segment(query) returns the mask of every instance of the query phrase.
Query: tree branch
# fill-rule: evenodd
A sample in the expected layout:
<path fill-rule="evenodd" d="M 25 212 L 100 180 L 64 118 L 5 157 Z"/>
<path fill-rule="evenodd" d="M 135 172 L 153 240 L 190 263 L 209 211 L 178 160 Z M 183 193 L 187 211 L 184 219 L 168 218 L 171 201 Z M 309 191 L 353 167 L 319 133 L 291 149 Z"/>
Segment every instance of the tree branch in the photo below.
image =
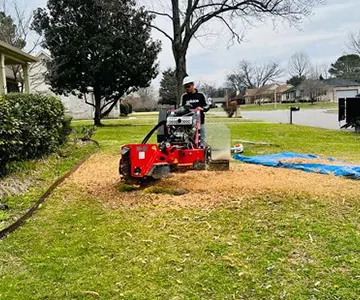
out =
<path fill-rule="evenodd" d="M 350 51 L 354 51 L 356 53 L 360 55 L 360 29 L 358 33 L 359 34 L 351 33 L 350 33 L 348 42 L 347 43 L 347 47 L 348 47 Z"/>
<path fill-rule="evenodd" d="M 85 93 L 83 94 L 84 96 L 85 103 L 95 108 L 96 107 L 95 104 L 92 103 L 87 101 L 87 98 Z"/>
<path fill-rule="evenodd" d="M 109 103 L 113 102 L 109 108 L 103 113 L 101 113 L 101 117 L 99 118 L 102 118 L 108 115 L 112 110 L 115 106 L 117 104 L 118 100 L 113 100 L 115 101 L 112 101 Z M 102 111 L 103 109 L 103 107 L 104 109 L 106 105 L 102 107 L 101 110 Z"/>
<path fill-rule="evenodd" d="M 220 19 L 226 26 L 232 35 L 231 41 L 232 40 L 235 38 L 236 38 L 237 42 L 240 43 L 242 42 L 243 38 L 243 36 L 241 36 L 237 33 L 234 30 L 226 20 L 221 16 L 216 16 L 216 18 Z"/>
<path fill-rule="evenodd" d="M 148 14 L 149 13 L 161 16 L 165 16 L 171 19 L 172 21 L 173 19 L 173 17 L 167 13 L 154 11 L 150 10 L 148 10 Z"/>
<path fill-rule="evenodd" d="M 173 42 L 173 38 L 169 35 L 163 30 L 156 26 L 152 24 L 149 24 L 150 27 L 155 29 L 159 31 L 160 32 L 172 42 Z"/>
<path fill-rule="evenodd" d="M 108 101 L 101 107 L 101 111 L 102 110 L 110 104 L 111 104 L 116 101 L 119 101 L 117 99 L 113 99 L 113 100 Z"/>

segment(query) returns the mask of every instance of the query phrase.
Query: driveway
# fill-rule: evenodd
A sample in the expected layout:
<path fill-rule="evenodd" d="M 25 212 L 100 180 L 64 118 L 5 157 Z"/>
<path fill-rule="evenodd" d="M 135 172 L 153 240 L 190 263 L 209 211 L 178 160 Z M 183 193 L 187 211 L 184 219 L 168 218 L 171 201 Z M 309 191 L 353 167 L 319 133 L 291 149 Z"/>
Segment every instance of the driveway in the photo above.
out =
<path fill-rule="evenodd" d="M 310 126 L 328 129 L 339 130 L 340 128 L 338 120 L 338 115 L 335 113 L 328 113 L 323 109 L 316 109 L 312 110 L 308 109 L 304 109 L 297 112 L 293 112 L 293 124 Z M 282 123 L 290 123 L 290 112 L 287 110 L 277 110 L 275 111 L 246 111 L 240 112 L 243 118 L 255 120 L 260 120 L 269 122 Z"/>

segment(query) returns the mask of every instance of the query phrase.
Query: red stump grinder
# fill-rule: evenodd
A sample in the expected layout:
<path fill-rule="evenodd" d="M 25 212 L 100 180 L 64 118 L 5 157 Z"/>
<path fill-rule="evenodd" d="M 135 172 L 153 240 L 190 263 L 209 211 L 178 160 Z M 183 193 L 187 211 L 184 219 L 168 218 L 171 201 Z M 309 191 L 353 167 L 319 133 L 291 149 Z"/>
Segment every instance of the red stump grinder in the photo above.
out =
<path fill-rule="evenodd" d="M 215 161 L 211 159 L 211 146 L 200 144 L 200 112 L 195 110 L 190 110 L 189 106 L 182 106 L 177 109 L 165 110 L 160 111 L 159 116 L 159 122 L 146 136 L 141 144 L 128 144 L 121 147 L 121 157 L 119 167 L 119 171 L 122 178 L 125 182 L 142 182 L 150 179 L 159 179 L 167 176 L 170 172 L 189 169 L 198 170 L 205 170 L 207 165 L 216 170 L 229 170 L 229 160 L 219 160 Z M 148 140 L 157 130 L 157 140 L 158 144 L 147 144 Z"/>

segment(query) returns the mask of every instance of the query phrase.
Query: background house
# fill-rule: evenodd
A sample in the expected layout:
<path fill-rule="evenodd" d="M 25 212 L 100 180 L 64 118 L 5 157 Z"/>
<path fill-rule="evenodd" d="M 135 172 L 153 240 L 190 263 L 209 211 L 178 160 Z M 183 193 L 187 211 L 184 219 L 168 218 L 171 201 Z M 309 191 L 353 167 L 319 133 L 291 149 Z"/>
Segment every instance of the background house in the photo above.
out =
<path fill-rule="evenodd" d="M 227 100 L 226 101 L 226 97 L 214 97 L 216 98 L 212 98 L 212 106 L 215 107 L 219 107 L 217 108 L 221 107 L 226 104 Z"/>
<path fill-rule="evenodd" d="M 245 103 L 248 104 L 254 103 L 256 98 L 256 95 L 259 89 L 257 88 L 254 88 L 250 89 L 246 89 L 245 96 L 244 95 L 245 99 Z"/>
<path fill-rule="evenodd" d="M 351 80 L 339 78 L 330 78 L 322 81 L 328 86 L 327 93 L 326 98 L 327 96 L 328 101 L 338 101 L 339 98 L 355 97 L 356 95 L 360 93 L 360 83 Z"/>
<path fill-rule="evenodd" d="M 273 84 L 267 84 L 260 88 L 247 89 L 245 93 L 245 102 L 246 104 L 257 103 L 263 103 L 274 102 L 276 96 L 276 101 L 280 103 L 283 98 L 283 92 L 291 87 L 291 85 L 285 84 L 271 83 Z"/>
<path fill-rule="evenodd" d="M 337 102 L 339 98 L 354 97 L 360 93 L 360 84 L 356 82 L 350 80 L 338 78 L 331 78 L 324 80 L 307 80 L 302 83 L 296 87 L 293 87 L 284 91 L 282 94 L 284 99 L 288 101 L 301 101 L 299 100 L 309 101 L 312 95 L 316 101 L 326 101 Z"/>
<path fill-rule="evenodd" d="M 300 99 L 300 90 L 296 87 L 293 86 L 282 92 L 282 101 L 291 102 L 295 102 L 295 101 Z"/>
<path fill-rule="evenodd" d="M 281 86 L 280 84 L 276 90 L 277 100 L 277 102 L 286 102 L 287 100 L 284 94 L 284 92 L 294 87 L 290 84 L 282 84 Z"/>
<path fill-rule="evenodd" d="M 76 96 L 72 95 L 65 96 L 61 95 L 57 95 L 52 92 L 49 85 L 45 82 L 45 75 L 47 71 L 46 62 L 52 58 L 49 55 L 42 51 L 37 56 L 38 62 L 31 67 L 29 72 L 30 76 L 31 88 L 31 92 L 36 93 L 41 93 L 45 94 L 54 95 L 62 101 L 66 109 L 66 113 L 70 115 L 75 119 L 90 119 L 94 118 L 95 108 L 85 103 L 85 99 L 80 99 Z M 107 118 L 117 118 L 119 115 L 119 104 L 117 104 Z M 88 102 L 94 103 L 93 95 L 90 93 L 86 95 Z"/>

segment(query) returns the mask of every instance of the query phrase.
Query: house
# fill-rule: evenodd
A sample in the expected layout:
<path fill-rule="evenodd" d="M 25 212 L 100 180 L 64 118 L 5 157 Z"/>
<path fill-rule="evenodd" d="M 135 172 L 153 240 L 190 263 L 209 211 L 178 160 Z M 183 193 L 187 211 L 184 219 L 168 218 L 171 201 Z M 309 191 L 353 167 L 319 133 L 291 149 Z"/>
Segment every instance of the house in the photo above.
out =
<path fill-rule="evenodd" d="M 258 88 L 253 88 L 249 89 L 246 89 L 245 96 L 244 94 L 245 102 L 246 104 L 250 104 L 255 102 L 256 96 L 256 95 L 259 90 Z"/>
<path fill-rule="evenodd" d="M 284 91 L 283 91 L 281 96 L 282 102 L 294 102 L 298 100 L 299 100 L 300 96 L 300 90 L 296 87 L 293 86 L 288 89 Z"/>
<path fill-rule="evenodd" d="M 323 80 L 323 83 L 329 87 L 327 90 L 326 98 L 330 101 L 335 101 L 337 102 L 339 98 L 343 98 L 354 97 L 358 94 L 360 93 L 360 83 L 351 80 L 339 78 L 331 78 L 329 79 Z"/>
<path fill-rule="evenodd" d="M 46 83 L 45 76 L 47 70 L 46 63 L 52 58 L 46 53 L 42 51 L 36 57 L 39 62 L 35 63 L 29 71 L 30 75 L 31 87 L 31 92 L 36 93 L 41 93 L 55 96 L 62 101 L 66 109 L 66 113 L 70 115 L 75 119 L 93 119 L 95 112 L 95 108 L 90 105 L 85 103 L 85 96 L 87 101 L 91 103 L 95 103 L 92 93 L 85 94 L 83 99 L 79 99 L 77 96 L 73 95 L 56 95 L 51 91 L 50 86 Z M 117 104 L 111 112 L 107 118 L 117 118 L 119 115 L 119 104 Z"/>
<path fill-rule="evenodd" d="M 298 86 L 285 90 L 282 94 L 282 98 L 289 102 L 302 100 L 309 101 L 311 97 L 317 101 L 326 101 L 337 102 L 339 98 L 354 97 L 360 93 L 360 84 L 356 82 L 350 80 L 338 78 L 331 78 L 324 80 L 307 80 Z"/>
<path fill-rule="evenodd" d="M 0 40 L 0 94 L 5 94 L 9 92 L 18 92 L 19 90 L 18 84 L 12 71 L 12 67 L 16 67 L 21 66 L 20 69 L 21 75 L 23 78 L 24 90 L 25 94 L 30 92 L 30 85 L 29 70 L 32 64 L 38 62 L 37 58 L 22 51 L 17 48 L 10 45 Z"/>
<path fill-rule="evenodd" d="M 276 93 L 277 97 L 276 97 L 277 102 L 287 102 L 286 96 L 285 96 L 284 92 L 294 87 L 290 84 L 282 84 L 281 86 L 280 84 L 276 90 Z"/>
<path fill-rule="evenodd" d="M 215 97 L 217 98 L 212 98 L 212 107 L 222 107 L 226 102 L 226 97 Z"/>

